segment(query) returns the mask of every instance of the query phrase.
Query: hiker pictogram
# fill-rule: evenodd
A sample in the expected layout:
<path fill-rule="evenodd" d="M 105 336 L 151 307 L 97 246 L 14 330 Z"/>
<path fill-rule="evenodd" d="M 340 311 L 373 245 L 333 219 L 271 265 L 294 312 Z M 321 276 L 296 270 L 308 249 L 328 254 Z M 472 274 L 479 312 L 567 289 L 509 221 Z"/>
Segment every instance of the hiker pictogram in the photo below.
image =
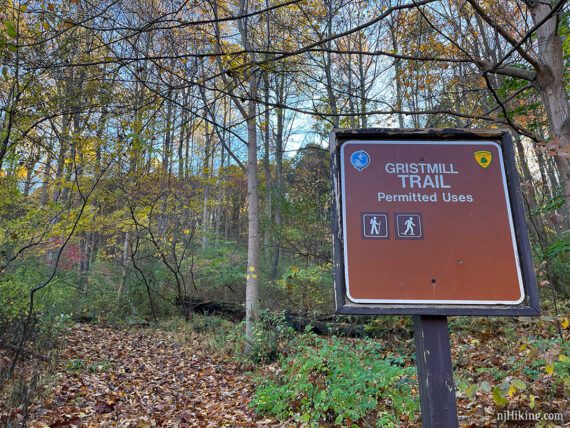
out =
<path fill-rule="evenodd" d="M 423 227 L 421 218 L 421 214 L 417 213 L 404 213 L 395 215 L 396 231 L 396 239 L 423 239 Z"/>
<path fill-rule="evenodd" d="M 363 238 L 389 239 L 388 226 L 388 215 L 385 213 L 362 213 L 362 234 Z"/>

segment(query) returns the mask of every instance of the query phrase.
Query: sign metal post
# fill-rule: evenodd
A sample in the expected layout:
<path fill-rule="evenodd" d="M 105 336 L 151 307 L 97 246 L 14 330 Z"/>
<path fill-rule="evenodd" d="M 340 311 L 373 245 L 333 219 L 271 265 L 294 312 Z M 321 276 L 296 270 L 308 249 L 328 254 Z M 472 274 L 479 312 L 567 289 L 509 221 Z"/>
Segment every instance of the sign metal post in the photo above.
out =
<path fill-rule="evenodd" d="M 335 296 L 337 313 L 355 315 L 413 315 L 418 377 L 423 427 L 454 428 L 458 425 L 447 316 L 458 315 L 494 316 L 534 316 L 540 313 L 536 282 L 519 182 L 510 135 L 505 130 L 427 129 L 338 129 L 331 133 L 330 141 L 333 194 L 333 257 Z"/>

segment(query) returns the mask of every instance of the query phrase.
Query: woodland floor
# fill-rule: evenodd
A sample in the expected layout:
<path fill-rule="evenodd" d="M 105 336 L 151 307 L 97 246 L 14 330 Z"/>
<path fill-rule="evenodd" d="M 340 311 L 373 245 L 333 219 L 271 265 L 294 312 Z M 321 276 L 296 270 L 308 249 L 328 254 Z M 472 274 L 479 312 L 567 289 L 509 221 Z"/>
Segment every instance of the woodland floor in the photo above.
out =
<path fill-rule="evenodd" d="M 77 325 L 70 331 L 50 385 L 46 385 L 43 395 L 30 407 L 29 427 L 66 427 L 70 426 L 101 427 L 147 427 L 158 426 L 181 427 L 249 427 L 276 425 L 273 420 L 257 416 L 248 407 L 254 386 L 246 380 L 239 365 L 207 354 L 197 341 L 181 345 L 166 333 L 115 329 L 89 325 Z"/>
<path fill-rule="evenodd" d="M 296 426 L 294 422 L 281 422 L 254 413 L 249 406 L 256 386 L 243 367 L 233 359 L 207 351 L 203 336 L 192 331 L 181 334 L 159 329 L 121 329 L 89 324 L 76 324 L 68 330 L 54 363 L 42 381 L 39 393 L 29 407 L 29 427 L 188 427 L 249 427 Z M 544 316 L 539 318 L 514 320 L 505 319 L 453 320 L 451 326 L 460 426 L 473 428 L 496 426 L 496 413 L 503 410 L 520 410 L 524 412 L 558 412 L 564 415 L 564 422 L 543 425 L 523 424 L 507 426 L 570 426 L 570 409 L 568 384 L 570 345 L 556 336 L 555 318 Z M 402 356 L 404 366 L 413 365 L 413 338 L 393 333 L 380 340 L 389 354 Z M 411 427 L 419 425 L 419 414 L 401 425 Z M 268 373 L 278 373 L 274 364 L 266 367 Z M 565 317 L 566 336 L 570 327 Z M 361 339 L 345 339 L 353 342 Z"/>

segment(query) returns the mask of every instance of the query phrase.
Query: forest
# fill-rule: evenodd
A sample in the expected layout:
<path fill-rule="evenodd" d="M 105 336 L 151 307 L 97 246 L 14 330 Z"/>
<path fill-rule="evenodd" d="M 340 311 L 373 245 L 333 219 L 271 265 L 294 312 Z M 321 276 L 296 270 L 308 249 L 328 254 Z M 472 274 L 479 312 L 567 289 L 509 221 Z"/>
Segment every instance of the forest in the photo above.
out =
<path fill-rule="evenodd" d="M 542 310 L 539 317 L 449 317 L 460 426 L 513 426 L 498 422 L 502 412 L 517 411 L 543 418 L 533 426 L 563 426 L 570 421 L 570 209 L 570 38 L 570 7 L 563 0 L 0 0 L 0 427 L 300 426 L 421 427 L 412 320 L 410 316 L 341 316 L 334 313 L 330 132 L 336 129 L 372 128 L 507 129 L 512 137 Z"/>

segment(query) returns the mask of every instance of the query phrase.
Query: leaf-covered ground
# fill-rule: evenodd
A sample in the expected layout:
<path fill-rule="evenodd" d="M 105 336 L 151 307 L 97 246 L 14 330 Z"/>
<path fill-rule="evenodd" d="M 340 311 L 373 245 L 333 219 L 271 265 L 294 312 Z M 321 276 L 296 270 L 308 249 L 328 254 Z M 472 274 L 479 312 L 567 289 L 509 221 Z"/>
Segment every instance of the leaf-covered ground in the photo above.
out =
<path fill-rule="evenodd" d="M 250 405 L 255 390 L 254 377 L 245 375 L 243 366 L 230 357 L 215 354 L 203 343 L 209 333 L 196 333 L 190 329 L 182 333 L 157 329 L 118 329 L 96 325 L 77 324 L 69 330 L 39 394 L 30 405 L 29 427 L 156 427 L 241 427 L 296 426 L 295 420 L 279 421 L 253 412 Z M 548 423 L 512 424 L 502 426 L 570 427 L 570 344 L 560 339 L 556 325 L 560 318 L 567 337 L 570 327 L 567 317 L 558 318 L 543 316 L 536 319 L 484 319 L 452 318 L 450 322 L 460 427 L 496 427 L 498 413 L 507 410 L 534 413 L 560 413 L 565 420 Z M 409 333 L 409 320 L 402 319 L 401 328 L 390 330 L 386 324 L 378 325 L 387 334 L 378 340 L 386 352 L 378 357 L 401 356 L 403 366 L 413 366 L 413 340 Z M 402 426 L 414 426 L 420 422 L 418 414 L 402 419 Z M 280 376 L 275 364 L 259 368 L 268 376 Z M 342 339 L 354 344 L 361 339 Z M 383 324 L 387 318 L 378 318 Z"/>
<path fill-rule="evenodd" d="M 568 318 L 543 315 L 538 318 L 517 318 L 507 319 L 477 318 L 472 320 L 456 319 L 451 323 L 454 376 L 457 387 L 458 411 L 465 427 L 491 427 L 495 426 L 522 427 L 570 427 L 570 355 Z M 544 418 L 561 418 L 554 421 L 497 423 L 497 415 L 509 411 L 513 413 L 537 414 Z M 560 337 L 558 327 L 560 323 L 564 340 Z"/>
<path fill-rule="evenodd" d="M 247 382 L 238 364 L 222 360 L 206 353 L 197 341 L 181 345 L 166 333 L 144 331 L 140 332 L 87 325 L 76 325 L 69 333 L 55 370 L 55 375 L 40 397 L 31 406 L 30 427 L 66 427 L 70 426 L 103 427 L 148 427 L 157 426 L 180 427 L 249 427 L 274 425 L 272 420 L 255 415 L 248 407 L 254 386 Z"/>

